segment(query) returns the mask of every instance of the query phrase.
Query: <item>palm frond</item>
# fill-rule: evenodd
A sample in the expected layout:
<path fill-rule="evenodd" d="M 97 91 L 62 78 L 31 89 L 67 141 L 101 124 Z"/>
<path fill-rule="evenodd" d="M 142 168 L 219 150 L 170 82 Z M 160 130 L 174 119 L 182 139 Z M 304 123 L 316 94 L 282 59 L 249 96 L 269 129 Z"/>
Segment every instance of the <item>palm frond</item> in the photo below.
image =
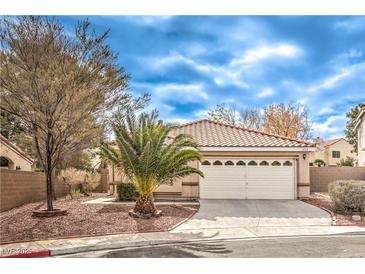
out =
<path fill-rule="evenodd" d="M 143 113 L 137 117 L 129 110 L 126 116 L 118 125 L 113 128 L 115 133 L 118 151 L 105 144 L 101 148 L 102 155 L 114 164 L 123 168 L 124 172 L 135 184 L 138 191 L 141 195 L 149 195 L 153 193 L 160 184 L 170 184 L 174 179 L 183 177 L 193 173 L 203 176 L 202 172 L 196 168 L 189 166 L 192 161 L 201 161 L 201 155 L 197 143 L 188 135 L 181 134 L 172 139 L 168 136 L 172 128 L 163 124 L 158 122 L 158 112 L 153 112 L 149 114 Z"/>

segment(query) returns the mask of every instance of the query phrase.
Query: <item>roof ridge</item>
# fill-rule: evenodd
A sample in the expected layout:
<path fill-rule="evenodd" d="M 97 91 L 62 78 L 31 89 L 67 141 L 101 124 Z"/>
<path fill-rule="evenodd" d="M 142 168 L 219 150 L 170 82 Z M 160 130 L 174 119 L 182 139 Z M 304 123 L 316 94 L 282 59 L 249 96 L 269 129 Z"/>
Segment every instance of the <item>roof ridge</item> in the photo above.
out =
<path fill-rule="evenodd" d="M 336 138 L 331 140 L 325 141 L 325 147 L 330 146 L 342 140 L 342 139 L 345 140 L 343 137 L 339 137 L 341 138 Z"/>
<path fill-rule="evenodd" d="M 225 126 L 241 130 L 258 134 L 269 136 L 282 139 L 296 142 L 312 146 L 315 144 L 301 140 L 299 140 L 283 136 L 272 134 L 267 133 L 260 131 L 249 129 L 242 127 L 222 122 L 211 120 L 207 118 L 204 118 L 199 120 L 186 123 L 179 126 L 179 128 L 191 125 L 200 123 L 205 122 L 213 123 L 218 125 Z"/>

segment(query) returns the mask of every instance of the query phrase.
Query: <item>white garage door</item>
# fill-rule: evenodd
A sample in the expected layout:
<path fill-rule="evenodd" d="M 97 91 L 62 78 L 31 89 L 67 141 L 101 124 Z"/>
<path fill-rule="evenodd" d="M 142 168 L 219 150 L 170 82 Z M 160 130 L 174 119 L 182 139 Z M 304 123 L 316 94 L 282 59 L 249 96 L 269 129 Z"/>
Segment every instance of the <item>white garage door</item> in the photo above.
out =
<path fill-rule="evenodd" d="M 201 165 L 201 169 L 205 177 L 200 179 L 200 198 L 209 199 L 295 199 L 295 174 L 294 159 L 238 159 L 233 160 L 227 159 L 205 159 Z"/>

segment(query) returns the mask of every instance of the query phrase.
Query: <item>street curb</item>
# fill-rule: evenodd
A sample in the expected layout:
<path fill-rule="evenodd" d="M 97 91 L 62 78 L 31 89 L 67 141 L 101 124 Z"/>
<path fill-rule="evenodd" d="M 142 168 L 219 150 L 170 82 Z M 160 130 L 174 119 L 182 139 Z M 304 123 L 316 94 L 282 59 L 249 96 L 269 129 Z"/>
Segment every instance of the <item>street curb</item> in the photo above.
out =
<path fill-rule="evenodd" d="M 106 250 L 110 250 L 126 248 L 150 247 L 163 245 L 184 244 L 203 242 L 225 241 L 246 240 L 258 240 L 265 239 L 286 238 L 309 237 L 323 237 L 340 236 L 344 236 L 365 235 L 365 233 L 359 234 L 343 233 L 341 234 L 335 233 L 331 234 L 324 234 L 302 235 L 294 235 L 272 236 L 261 236 L 253 237 L 249 236 L 245 237 L 227 238 L 203 239 L 179 240 L 150 240 L 134 242 L 130 242 L 110 244 L 105 244 L 90 246 L 83 246 L 52 250 L 50 250 L 50 256 L 70 255 L 73 254 L 86 252 Z"/>
<path fill-rule="evenodd" d="M 302 199 L 300 200 L 306 203 L 319 208 L 325 211 L 330 214 L 332 221 L 332 225 L 336 226 L 337 224 L 337 219 L 334 213 L 335 212 L 333 212 L 330 210 L 321 206 L 315 205 L 306 201 L 305 199 Z"/>
<path fill-rule="evenodd" d="M 42 250 L 33 252 L 26 253 L 22 253 L 14 254 L 4 255 L 0 256 L 0 258 L 35 258 L 46 257 L 50 257 L 51 255 L 51 251 L 49 250 Z"/>

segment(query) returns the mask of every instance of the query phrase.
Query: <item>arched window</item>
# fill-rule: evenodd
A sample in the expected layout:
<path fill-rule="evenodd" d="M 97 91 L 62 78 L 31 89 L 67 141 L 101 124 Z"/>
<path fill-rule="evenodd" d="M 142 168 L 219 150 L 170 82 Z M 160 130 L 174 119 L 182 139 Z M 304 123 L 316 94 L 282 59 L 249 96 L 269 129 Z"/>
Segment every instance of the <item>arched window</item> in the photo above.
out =
<path fill-rule="evenodd" d="M 212 164 L 208 161 L 206 160 L 202 162 L 202 165 L 210 165 Z"/>
<path fill-rule="evenodd" d="M 235 164 L 231 161 L 229 160 L 225 162 L 225 165 L 233 166 Z"/>
<path fill-rule="evenodd" d="M 247 164 L 243 161 L 241 160 L 237 162 L 236 165 L 240 166 L 244 166 Z"/>
<path fill-rule="evenodd" d="M 260 166 L 269 166 L 269 163 L 266 161 L 261 161 L 260 164 Z"/>
<path fill-rule="evenodd" d="M 212 164 L 215 165 L 222 165 L 222 162 L 218 160 L 217 160 Z"/>
<path fill-rule="evenodd" d="M 271 165 L 274 166 L 281 166 L 281 163 L 278 161 L 274 161 L 274 163 L 273 161 Z"/>
<path fill-rule="evenodd" d="M 252 160 L 253 161 L 251 161 L 247 164 L 250 166 L 257 166 L 257 162 L 256 162 Z"/>
<path fill-rule="evenodd" d="M 292 166 L 293 165 L 291 161 L 285 161 L 283 164 L 283 166 Z"/>
<path fill-rule="evenodd" d="M 9 168 L 9 161 L 8 159 L 4 157 L 0 157 L 0 167 L 3 168 Z"/>

